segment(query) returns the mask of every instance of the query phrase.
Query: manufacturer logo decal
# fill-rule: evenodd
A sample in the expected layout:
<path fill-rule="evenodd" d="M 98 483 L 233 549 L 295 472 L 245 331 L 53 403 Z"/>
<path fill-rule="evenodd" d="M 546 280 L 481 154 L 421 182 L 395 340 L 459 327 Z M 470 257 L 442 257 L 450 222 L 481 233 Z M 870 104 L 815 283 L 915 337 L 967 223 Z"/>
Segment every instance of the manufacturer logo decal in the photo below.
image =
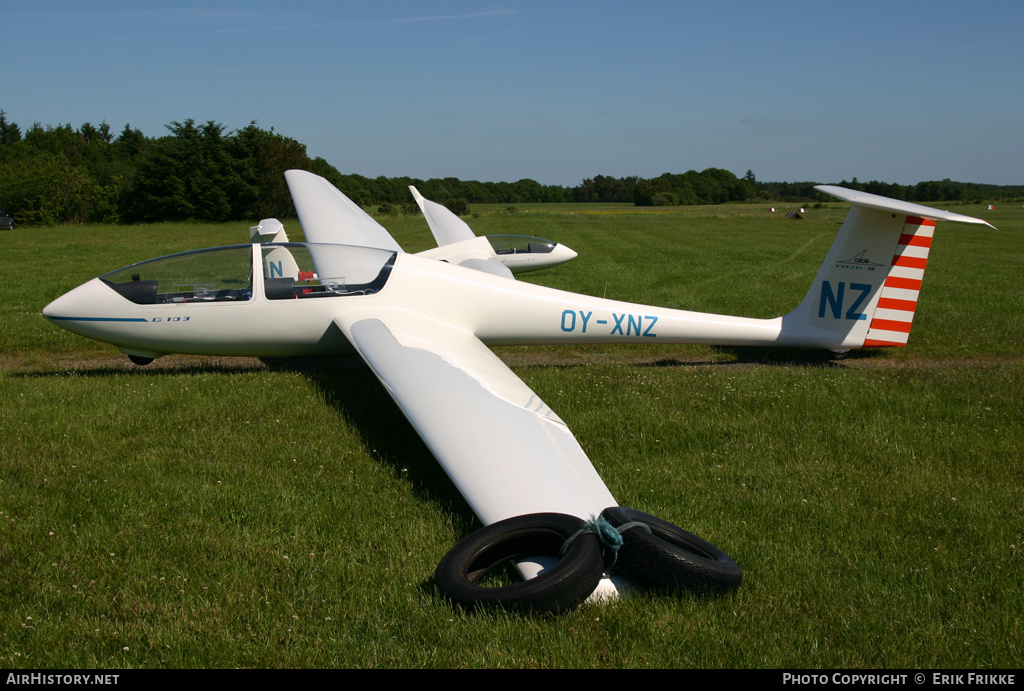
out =
<path fill-rule="evenodd" d="M 877 268 L 885 265 L 873 262 L 868 259 L 864 256 L 867 250 L 866 249 L 849 259 L 836 261 L 835 267 L 838 268 L 873 271 Z"/>

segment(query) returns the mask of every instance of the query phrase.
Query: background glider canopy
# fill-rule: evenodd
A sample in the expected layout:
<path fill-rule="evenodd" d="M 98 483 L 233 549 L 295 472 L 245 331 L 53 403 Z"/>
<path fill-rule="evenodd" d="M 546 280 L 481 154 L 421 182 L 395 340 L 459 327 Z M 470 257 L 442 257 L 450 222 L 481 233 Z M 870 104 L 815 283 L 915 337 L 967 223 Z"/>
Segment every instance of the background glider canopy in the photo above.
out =
<path fill-rule="evenodd" d="M 527 236 L 507 235 L 493 235 L 485 236 L 497 255 L 515 254 L 549 254 L 554 251 L 556 244 L 552 241 L 541 238 Z"/>

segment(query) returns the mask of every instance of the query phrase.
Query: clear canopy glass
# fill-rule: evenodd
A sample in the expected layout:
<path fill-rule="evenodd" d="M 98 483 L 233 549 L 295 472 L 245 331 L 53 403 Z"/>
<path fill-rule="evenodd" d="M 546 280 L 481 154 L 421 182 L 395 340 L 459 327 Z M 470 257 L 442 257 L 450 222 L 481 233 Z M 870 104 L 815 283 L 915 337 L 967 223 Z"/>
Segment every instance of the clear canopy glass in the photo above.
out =
<path fill-rule="evenodd" d="M 252 296 L 252 256 L 251 245 L 239 245 L 186 252 L 137 263 L 100 276 L 101 280 L 127 299 L 140 304 L 230 301 L 249 300 Z"/>
<path fill-rule="evenodd" d="M 101 280 L 124 297 L 139 304 L 153 304 L 243 301 L 252 299 L 253 274 L 251 245 L 246 244 L 185 252 L 137 263 L 100 276 Z M 377 292 L 385 285 L 397 253 L 392 251 L 352 246 L 299 243 L 274 243 L 260 246 L 265 295 L 269 299 L 285 299 L 365 295 Z"/>
<path fill-rule="evenodd" d="M 552 252 L 557 243 L 540 238 L 526 236 L 506 235 L 491 235 L 486 237 L 497 255 L 530 253 L 537 254 L 544 254 Z"/>
<path fill-rule="evenodd" d="M 394 251 L 354 246 L 298 243 L 276 243 L 261 246 L 265 293 L 268 299 L 296 299 L 364 295 L 380 292 L 387 280 L 397 255 Z"/>

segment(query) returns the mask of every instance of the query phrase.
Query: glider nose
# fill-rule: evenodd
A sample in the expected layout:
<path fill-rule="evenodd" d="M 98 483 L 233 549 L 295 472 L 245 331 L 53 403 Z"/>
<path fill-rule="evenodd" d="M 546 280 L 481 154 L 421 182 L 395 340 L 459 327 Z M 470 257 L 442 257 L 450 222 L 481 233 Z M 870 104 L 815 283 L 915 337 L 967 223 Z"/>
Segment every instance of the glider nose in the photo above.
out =
<path fill-rule="evenodd" d="M 78 301 L 74 295 L 82 286 L 79 287 L 57 298 L 44 307 L 42 311 L 42 315 L 49 320 L 62 325 L 61 322 L 71 318 L 75 312 Z"/>
<path fill-rule="evenodd" d="M 558 242 L 552 251 L 551 256 L 552 264 L 555 265 L 567 262 L 577 257 L 578 253 L 566 246 Z"/>
<path fill-rule="evenodd" d="M 57 298 L 43 308 L 43 317 L 56 321 L 85 316 L 96 309 L 102 302 L 108 290 L 98 279 L 92 279 Z"/>
<path fill-rule="evenodd" d="M 98 279 L 94 279 L 55 299 L 43 308 L 42 314 L 47 320 L 72 332 L 91 337 L 97 337 L 96 331 L 104 322 L 109 321 L 111 302 L 111 291 Z"/>

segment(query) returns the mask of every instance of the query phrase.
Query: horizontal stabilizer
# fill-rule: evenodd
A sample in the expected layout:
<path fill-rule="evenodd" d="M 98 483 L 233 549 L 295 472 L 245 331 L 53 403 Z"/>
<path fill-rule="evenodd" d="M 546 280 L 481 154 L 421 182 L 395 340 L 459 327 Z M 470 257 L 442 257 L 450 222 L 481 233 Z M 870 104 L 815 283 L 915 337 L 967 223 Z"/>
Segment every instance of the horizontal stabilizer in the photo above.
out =
<path fill-rule="evenodd" d="M 283 225 L 278 219 L 274 218 L 262 219 L 258 225 L 250 227 L 250 241 L 254 243 L 284 243 L 289 241 Z"/>
<path fill-rule="evenodd" d="M 872 194 L 829 185 L 817 185 L 815 189 L 861 207 L 904 214 L 936 221 L 946 221 L 969 224 L 977 224 L 992 227 L 989 223 L 983 220 L 926 206 L 884 197 Z"/>

